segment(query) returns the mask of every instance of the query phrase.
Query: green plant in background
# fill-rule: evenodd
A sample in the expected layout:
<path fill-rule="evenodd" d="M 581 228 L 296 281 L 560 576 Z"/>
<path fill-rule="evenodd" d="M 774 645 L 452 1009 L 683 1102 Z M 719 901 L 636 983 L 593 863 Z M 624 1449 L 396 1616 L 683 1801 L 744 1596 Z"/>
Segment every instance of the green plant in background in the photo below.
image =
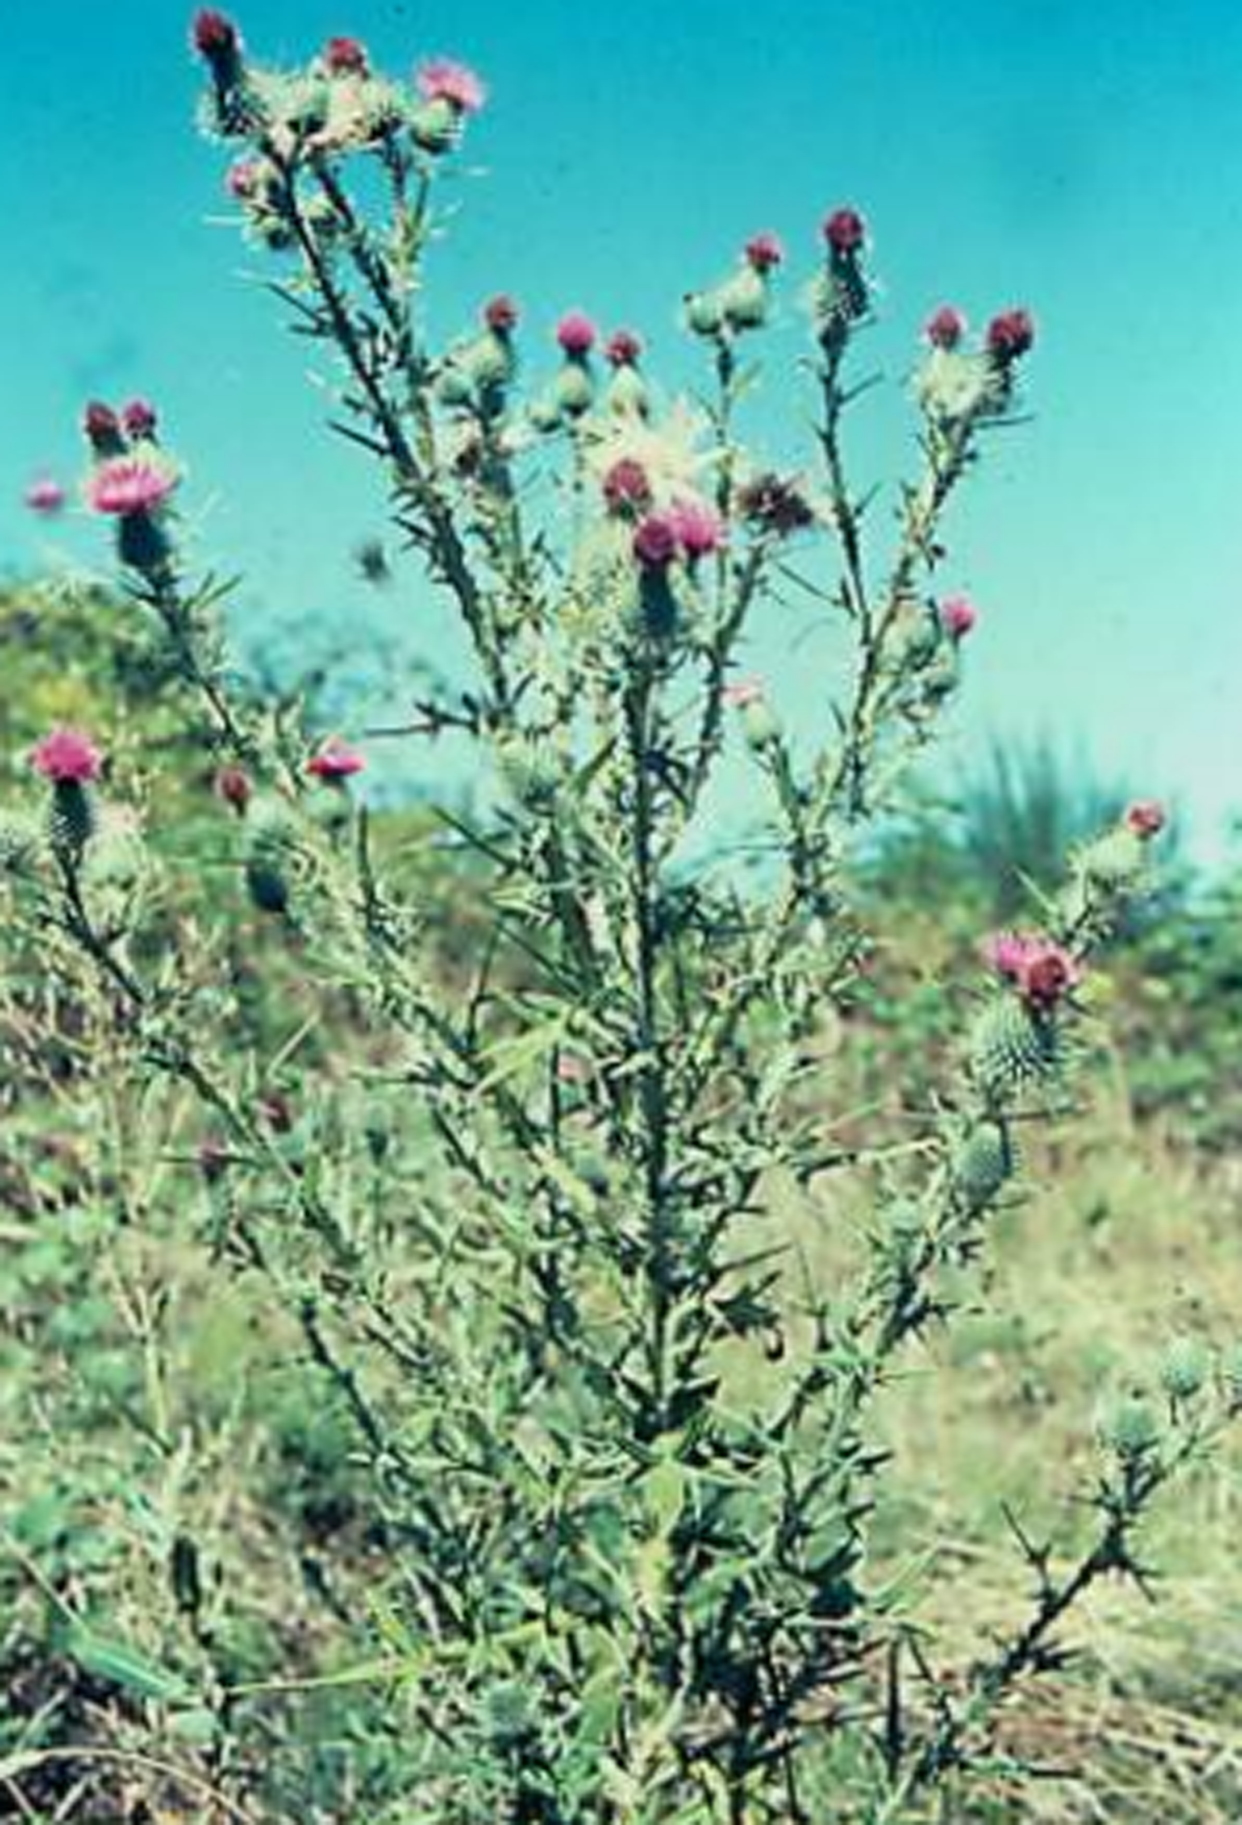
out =
<path fill-rule="evenodd" d="M 901 1581 L 874 1576 L 867 1556 L 889 1483 L 873 1412 L 914 1344 L 969 1303 L 994 1214 L 1014 1197 L 1032 1128 L 1064 1115 L 1098 948 L 1146 886 L 1162 812 L 1139 802 L 1082 847 L 1033 929 L 994 938 L 976 1005 L 922 1119 L 855 1144 L 843 1138 L 824 1032 L 855 995 L 862 936 L 851 893 L 855 859 L 957 692 L 974 610 L 933 590 L 947 508 L 996 426 L 1008 423 L 1034 328 L 1025 310 L 1000 312 L 977 347 L 948 306 L 930 320 L 918 387 L 921 472 L 903 487 L 888 561 L 871 556 L 871 518 L 849 484 L 842 441 L 856 343 L 873 310 L 865 222 L 849 207 L 828 214 L 809 302 L 818 477 L 754 467 L 737 425 L 785 252 L 771 234 L 753 236 L 731 274 L 685 303 L 714 380 L 709 407 L 663 402 L 628 330 L 606 341 L 577 310 L 559 319 L 554 370 L 523 385 L 518 306 L 502 293 L 447 350 L 430 345 L 421 313 L 447 166 L 485 97 L 474 72 L 444 60 L 423 66 L 412 89 L 377 75 L 358 41 L 340 38 L 292 74 L 255 65 L 230 20 L 210 9 L 196 19 L 211 129 L 243 151 L 228 176 L 248 236 L 286 264 L 272 289 L 339 367 L 336 429 L 377 463 L 397 530 L 461 612 L 476 676 L 418 706 L 421 731 L 469 737 L 495 789 L 488 809 L 458 823 L 479 937 L 468 976 L 446 977 L 426 939 L 427 909 L 379 844 L 357 786 L 364 754 L 236 693 L 219 625 L 220 584 L 193 574 L 175 515 L 181 476 L 150 407 L 90 408 L 88 502 L 115 523 L 123 587 L 218 762 L 217 858 L 236 886 L 231 916 L 177 898 L 176 798 L 146 754 L 121 752 L 112 778 L 95 739 L 61 726 L 34 747 L 44 811 L 5 814 L 14 933 L 38 933 L 48 992 L 72 1005 L 90 1043 L 75 1070 L 115 1107 L 93 1184 L 202 1254 L 204 1274 L 278 1318 L 332 1405 L 317 1416 L 297 1383 L 285 1426 L 303 1526 L 357 1525 L 375 1556 L 367 1658 L 323 1676 L 371 1702 L 354 1741 L 319 1745 L 300 1798 L 262 1755 L 265 1675 L 210 1571 L 211 1547 L 173 1522 L 182 1492 L 237 1423 L 227 1400 L 199 1404 L 182 1462 L 168 1339 L 137 1285 L 146 1384 L 127 1395 L 162 1473 L 153 1556 L 183 1626 L 165 1663 L 100 1629 L 87 1575 L 17 1544 L 50 1604 L 51 1639 L 88 1677 L 127 1691 L 200 1752 L 191 1778 L 225 1817 L 258 1802 L 459 1825 L 754 1825 L 833 1816 L 895 1821 L 938 1789 L 995 1765 L 997 1715 L 1017 1687 L 1061 1663 L 1060 1625 L 1101 1579 L 1144 1576 L 1137 1534 L 1153 1498 L 1207 1449 L 1235 1401 L 1226 1363 L 1190 1347 L 1102 1415 L 1090 1537 L 1066 1559 L 1013 1525 L 1034 1589 L 1024 1620 L 955 1668 L 907 1621 Z M 819 612 L 852 636 L 846 675 L 824 682 L 824 738 L 800 752 L 762 688 L 735 676 L 748 625 L 778 588 L 792 552 Z M 766 791 L 782 868 L 762 893 L 690 858 L 721 755 L 737 741 Z M 821 1185 L 852 1172 L 865 1213 L 829 1277 L 796 1234 L 827 1215 Z M 249 972 L 283 957 L 289 1019 L 246 1020 Z M 254 1374 L 242 1335 L 202 1343 L 197 1362 L 235 1361 Z M 254 952 L 221 941 L 243 902 Z M 777 1220 L 777 1186 L 796 1190 L 800 1221 Z M 124 808 L 141 798 L 152 841 Z M 332 1605 L 328 1554 L 314 1573 Z"/>

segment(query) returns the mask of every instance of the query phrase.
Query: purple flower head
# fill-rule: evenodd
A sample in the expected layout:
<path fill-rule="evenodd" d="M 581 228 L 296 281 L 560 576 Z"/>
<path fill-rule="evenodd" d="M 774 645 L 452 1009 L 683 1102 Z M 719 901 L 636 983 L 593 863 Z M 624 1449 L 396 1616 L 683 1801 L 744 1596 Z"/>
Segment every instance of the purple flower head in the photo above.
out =
<path fill-rule="evenodd" d="M 462 62 L 447 58 L 435 58 L 424 62 L 416 73 L 416 85 L 423 98 L 428 102 L 444 101 L 457 115 L 468 115 L 480 111 L 488 97 L 486 87 L 475 71 Z"/>
<path fill-rule="evenodd" d="M 643 342 L 637 334 L 626 329 L 619 329 L 609 338 L 605 351 L 607 359 L 614 368 L 633 366 L 638 362 L 643 353 Z"/>
<path fill-rule="evenodd" d="M 957 643 L 971 633 L 978 621 L 978 611 L 966 597 L 958 596 L 945 599 L 939 606 L 939 618 L 942 627 L 951 640 Z"/>
<path fill-rule="evenodd" d="M 516 328 L 520 315 L 518 305 L 510 294 L 498 294 L 489 300 L 483 309 L 483 319 L 487 328 L 499 335 L 508 335 Z"/>
<path fill-rule="evenodd" d="M 51 517 L 59 513 L 66 504 L 66 491 L 56 479 L 50 476 L 39 476 L 25 490 L 24 500 L 27 507 L 33 512 L 42 516 Z"/>
<path fill-rule="evenodd" d="M 748 264 L 762 275 L 782 264 L 785 256 L 783 244 L 775 234 L 767 231 L 754 235 L 745 245 L 744 254 Z"/>
<path fill-rule="evenodd" d="M 102 755 L 90 737 L 78 730 L 68 727 L 61 727 L 52 731 L 36 745 L 31 754 L 31 763 L 37 772 L 54 784 L 88 784 L 98 779 L 102 766 Z"/>
<path fill-rule="evenodd" d="M 693 562 L 722 549 L 726 540 L 724 524 L 715 509 L 703 501 L 691 499 L 675 503 L 670 516 L 681 550 L 685 557 Z"/>
<path fill-rule="evenodd" d="M 319 780 L 331 782 L 340 782 L 362 771 L 366 765 L 362 755 L 337 738 L 330 738 L 315 756 L 307 762 L 306 770 Z"/>
<path fill-rule="evenodd" d="M 154 407 L 146 399 L 136 398 L 127 403 L 122 409 L 121 420 L 126 435 L 135 440 L 149 439 L 157 429 L 157 415 Z"/>
<path fill-rule="evenodd" d="M 215 8 L 202 8 L 194 16 L 191 34 L 192 47 L 208 61 L 236 57 L 241 47 L 241 40 L 236 26 L 228 16 Z"/>
<path fill-rule="evenodd" d="M 556 329 L 556 340 L 563 352 L 572 359 L 581 359 L 590 353 L 597 340 L 597 331 L 593 321 L 580 311 L 570 311 L 561 318 Z"/>
<path fill-rule="evenodd" d="M 951 351 L 957 348 L 965 336 L 967 325 L 963 314 L 952 305 L 941 305 L 927 321 L 924 332 L 928 342 L 935 348 Z"/>
<path fill-rule="evenodd" d="M 366 48 L 358 39 L 347 36 L 334 36 L 328 40 L 323 53 L 324 66 L 330 75 L 367 77 L 370 73 L 370 65 Z"/>
<path fill-rule="evenodd" d="M 861 215 L 853 207 L 844 206 L 836 209 L 825 219 L 822 230 L 824 238 L 834 255 L 844 257 L 854 255 L 861 249 L 866 237 L 866 225 Z"/>
<path fill-rule="evenodd" d="M 643 465 L 634 458 L 622 458 L 611 465 L 602 478 L 602 492 L 609 508 L 613 513 L 640 512 L 650 505 L 652 494 L 649 477 Z"/>
<path fill-rule="evenodd" d="M 1167 810 L 1161 802 L 1151 799 L 1135 801 L 1126 810 L 1124 820 L 1127 827 L 1144 842 L 1161 833 L 1168 820 Z"/>
<path fill-rule="evenodd" d="M 153 513 L 164 504 L 177 485 L 177 475 L 166 466 L 138 457 L 119 456 L 101 463 L 86 484 L 87 503 L 95 512 L 123 517 Z"/>
<path fill-rule="evenodd" d="M 1024 308 L 1016 307 L 995 315 L 988 327 L 986 340 L 989 353 L 1003 366 L 1008 366 L 1030 351 L 1035 341 L 1035 325 L 1030 312 Z"/>
<path fill-rule="evenodd" d="M 676 523 L 672 514 L 665 512 L 655 512 L 647 515 L 636 528 L 633 540 L 633 554 L 644 567 L 655 570 L 665 570 L 678 555 L 680 541 Z"/>

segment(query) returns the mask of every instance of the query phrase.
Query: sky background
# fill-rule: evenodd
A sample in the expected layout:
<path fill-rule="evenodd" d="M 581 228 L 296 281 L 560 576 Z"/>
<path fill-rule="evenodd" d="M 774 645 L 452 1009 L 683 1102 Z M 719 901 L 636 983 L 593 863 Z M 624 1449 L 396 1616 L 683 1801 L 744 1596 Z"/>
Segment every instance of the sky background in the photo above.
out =
<path fill-rule="evenodd" d="M 1041 333 L 1027 372 L 1032 423 L 994 439 L 990 460 L 953 513 L 943 588 L 968 590 L 982 611 L 949 765 L 966 770 L 992 735 L 1049 733 L 1134 789 L 1177 795 L 1188 812 L 1194 849 L 1210 857 L 1242 793 L 1242 14 L 1235 0 L 851 0 L 637 0 L 596 7 L 561 0 L 242 0 L 235 11 L 254 55 L 271 62 L 308 56 L 330 32 L 355 31 L 395 74 L 434 51 L 464 56 L 487 77 L 493 97 L 471 136 L 462 214 L 437 260 L 435 324 L 455 334 L 490 291 L 517 293 L 534 370 L 560 311 L 574 304 L 649 337 L 651 372 L 677 390 L 700 373 L 675 318 L 683 292 L 722 275 L 747 234 L 772 227 L 790 246 L 779 321 L 763 347 L 767 391 L 747 427 L 769 458 L 797 458 L 805 419 L 793 385 L 807 330 L 797 302 L 826 209 L 851 201 L 871 223 L 882 314 L 866 355 L 891 383 L 861 402 L 851 430 L 857 482 L 891 479 L 912 461 L 908 377 L 925 315 L 948 299 L 981 325 L 997 307 L 1029 303 Z M 322 430 L 323 395 L 307 382 L 307 348 L 277 331 L 278 306 L 243 275 L 263 266 L 223 221 L 223 152 L 194 131 L 197 84 L 180 0 L 4 0 L 0 206 L 6 258 L 0 293 L 0 569 L 101 561 L 97 526 L 32 521 L 20 495 L 36 470 L 77 478 L 79 408 L 86 397 L 153 397 L 190 472 L 183 496 L 204 561 L 247 575 L 233 612 L 247 642 L 279 652 L 334 639 L 361 664 L 391 642 L 445 653 L 445 622 L 414 574 L 381 598 L 354 579 L 351 548 L 383 526 L 381 494 L 366 466 Z M 794 723 L 807 723 L 830 690 L 830 652 L 790 613 L 758 629 L 749 669 L 765 673 Z"/>

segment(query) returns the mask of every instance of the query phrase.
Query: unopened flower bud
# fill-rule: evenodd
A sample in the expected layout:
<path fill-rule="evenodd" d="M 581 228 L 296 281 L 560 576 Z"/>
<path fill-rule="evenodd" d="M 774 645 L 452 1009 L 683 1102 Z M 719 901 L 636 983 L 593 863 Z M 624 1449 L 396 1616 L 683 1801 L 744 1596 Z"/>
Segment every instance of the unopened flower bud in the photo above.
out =
<path fill-rule="evenodd" d="M 1170 1343 L 1161 1361 L 1159 1370 L 1161 1385 L 1173 1402 L 1184 1402 L 1193 1399 L 1205 1386 L 1211 1366 L 1209 1353 L 1201 1341 L 1192 1337 L 1179 1337 Z"/>

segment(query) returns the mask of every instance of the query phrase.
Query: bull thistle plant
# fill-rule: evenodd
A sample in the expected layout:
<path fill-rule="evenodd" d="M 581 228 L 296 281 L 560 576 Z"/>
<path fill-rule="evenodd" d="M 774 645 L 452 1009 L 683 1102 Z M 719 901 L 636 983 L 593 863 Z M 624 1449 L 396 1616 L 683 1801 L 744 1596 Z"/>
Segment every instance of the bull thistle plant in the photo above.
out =
<path fill-rule="evenodd" d="M 93 975 L 110 1020 L 118 1079 L 179 1085 L 195 1106 L 192 1181 L 220 1275 L 259 1276 L 354 1423 L 385 1569 L 368 1627 L 378 1646 L 358 1675 L 384 1694 L 402 1741 L 401 1791 L 383 1818 L 434 1825 L 743 1825 L 915 1817 L 932 1789 L 1005 1764 L 1000 1714 L 1025 1683 L 1061 1665 L 1073 1606 L 1102 1579 L 1145 1580 L 1138 1532 L 1153 1498 L 1208 1447 L 1234 1402 L 1228 1367 L 1186 1340 L 1099 1416 L 1089 1538 L 1063 1553 L 1010 1518 L 1032 1591 L 1024 1620 L 955 1666 L 911 1617 L 909 1581 L 870 1553 L 889 1468 L 876 1403 L 973 1299 L 996 1212 L 1021 1199 L 1029 1135 L 1069 1115 L 1099 946 L 1150 878 L 1163 812 L 1145 802 L 1070 861 L 1065 891 L 983 947 L 973 1012 L 935 1104 L 885 1137 L 835 1107 L 825 1032 L 854 995 L 867 944 L 851 903 L 851 862 L 956 700 L 976 611 L 939 587 L 948 510 L 996 431 L 1013 423 L 1034 324 L 1025 309 L 1002 310 L 976 344 L 951 306 L 927 322 L 916 385 L 919 467 L 888 518 L 850 485 L 842 440 L 874 299 L 867 224 L 851 207 L 829 213 L 806 304 L 815 443 L 802 472 L 756 466 L 736 431 L 786 257 L 774 234 L 754 234 L 729 275 L 686 296 L 682 318 L 707 373 L 701 401 L 669 400 L 648 375 L 641 339 L 569 311 L 542 352 L 507 293 L 484 300 L 473 328 L 437 348 L 424 321 L 449 173 L 486 95 L 471 69 L 440 59 L 399 83 L 344 37 L 292 73 L 262 67 L 224 14 L 202 11 L 193 32 L 208 78 L 203 121 L 235 154 L 226 182 L 247 241 L 275 263 L 269 287 L 337 376 L 334 429 L 376 467 L 398 537 L 461 616 L 474 675 L 417 703 L 408 741 L 463 736 L 476 749 L 485 809 L 451 826 L 474 860 L 468 888 L 480 935 L 472 977 L 449 991 L 428 959 L 422 912 L 389 877 L 357 780 L 365 752 L 258 703 L 229 666 L 217 579 L 196 574 L 179 512 L 184 477 L 150 405 L 88 409 L 88 506 L 113 521 L 124 597 L 147 624 L 217 770 L 219 835 L 238 887 L 326 1007 L 347 995 L 367 1038 L 361 1056 L 301 1087 L 297 1124 L 273 1095 L 284 1061 L 237 1044 L 236 984 L 200 923 L 185 917 L 90 734 L 53 729 L 32 756 L 48 815 L 7 814 L 2 846 L 18 909 Z M 793 587 L 850 640 L 850 660 L 824 687 L 819 741 L 793 741 L 762 684 L 739 675 L 749 627 Z M 777 860 L 759 882 L 703 840 L 709 793 L 727 754 L 748 759 Z M 203 1633 L 184 1664 L 224 1740 L 248 1715 Z M 777 1215 L 797 1190 L 830 1238 L 821 1249 Z"/>

